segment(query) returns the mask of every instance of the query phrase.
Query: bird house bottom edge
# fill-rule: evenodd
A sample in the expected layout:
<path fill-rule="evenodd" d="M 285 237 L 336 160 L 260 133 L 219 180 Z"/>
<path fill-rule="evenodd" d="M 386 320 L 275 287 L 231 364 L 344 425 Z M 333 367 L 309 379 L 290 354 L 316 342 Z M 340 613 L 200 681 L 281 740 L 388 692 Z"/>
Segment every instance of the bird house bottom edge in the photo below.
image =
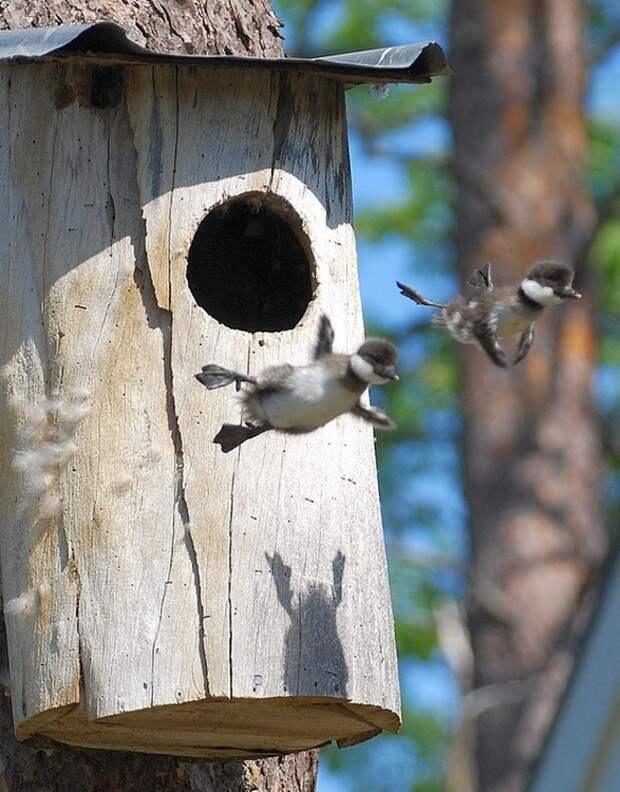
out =
<path fill-rule="evenodd" d="M 60 743 L 71 747 L 170 755 L 207 760 L 244 759 L 292 753 L 322 746 L 334 741 L 341 747 L 347 747 L 371 738 L 385 731 L 396 733 L 400 726 L 399 714 L 383 708 L 329 697 L 285 697 L 254 699 L 212 699 L 160 706 L 123 713 L 95 720 L 89 719 L 86 708 L 79 704 L 67 706 L 41 713 L 20 723 L 16 731 L 19 740 L 37 743 Z"/>

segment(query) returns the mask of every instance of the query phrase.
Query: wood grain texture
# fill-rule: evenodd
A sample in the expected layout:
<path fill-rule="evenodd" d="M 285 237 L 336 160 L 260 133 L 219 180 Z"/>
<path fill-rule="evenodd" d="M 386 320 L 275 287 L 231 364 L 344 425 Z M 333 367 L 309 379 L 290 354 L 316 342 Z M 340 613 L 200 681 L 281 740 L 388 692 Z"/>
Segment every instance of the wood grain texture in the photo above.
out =
<path fill-rule="evenodd" d="M 241 411 L 233 389 L 207 392 L 192 376 L 209 362 L 252 373 L 274 363 L 308 361 L 321 311 L 334 321 L 337 349 L 352 350 L 363 336 L 357 279 L 342 87 L 320 78 L 173 66 L 137 67 L 125 71 L 127 95 L 115 109 L 95 110 L 84 101 L 88 67 L 44 64 L 5 68 L 2 86 L 10 112 L 0 142 L 7 152 L 3 184 L 10 185 L 2 263 L 7 268 L 0 320 L 3 403 L 2 504 L 8 527 L 2 538 L 2 570 L 5 601 L 36 589 L 31 610 L 7 618 L 14 712 L 19 736 L 41 735 L 70 744 L 194 756 L 252 756 L 307 748 L 335 739 L 346 745 L 398 726 L 399 704 L 392 617 L 378 504 L 372 430 L 349 415 L 308 436 L 290 437 L 268 433 L 226 456 L 211 441 L 222 422 L 238 422 Z M 245 193 L 260 197 L 290 221 L 313 259 L 315 295 L 298 327 L 281 333 L 246 333 L 220 325 L 196 305 L 186 282 L 187 253 L 197 227 L 211 207 Z M 29 471 L 14 471 L 14 453 L 34 405 L 46 405 L 57 393 L 63 404 L 85 401 L 89 411 L 70 431 L 75 447 L 51 478 L 60 507 L 43 523 L 34 517 L 44 495 L 29 487 Z M 57 408 L 45 430 L 56 443 L 62 438 Z M 22 100 L 36 88 L 37 101 L 26 107 Z M 39 438 L 32 458 L 50 448 Z M 44 671 L 28 659 L 44 657 Z M 58 109 L 58 96 L 74 98 Z"/>
<path fill-rule="evenodd" d="M 16 742 L 13 733 L 10 698 L 5 694 L 0 697 L 0 747 L 4 760 L 2 790 L 16 792 L 101 792 L 102 788 L 109 792 L 141 792 L 158 789 L 168 792 L 278 792 L 315 792 L 318 752 L 313 750 L 286 756 L 247 760 L 243 762 L 233 760 L 201 762 L 171 756 L 100 750 L 87 750 L 74 747 L 65 747 L 47 740 L 44 751 L 27 742 Z M 7 662 L 4 626 L 0 620 L 0 667 L 5 667 Z"/>

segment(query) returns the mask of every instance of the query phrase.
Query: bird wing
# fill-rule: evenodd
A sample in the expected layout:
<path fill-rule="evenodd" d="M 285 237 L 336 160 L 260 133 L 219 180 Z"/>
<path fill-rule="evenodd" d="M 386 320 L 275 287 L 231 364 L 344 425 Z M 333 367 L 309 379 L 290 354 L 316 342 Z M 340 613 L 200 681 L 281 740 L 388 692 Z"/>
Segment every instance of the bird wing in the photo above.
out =
<path fill-rule="evenodd" d="M 526 357 L 534 341 L 535 336 L 534 325 L 533 323 L 529 325 L 528 329 L 521 334 L 513 363 L 513 366 L 516 365 Z"/>
<path fill-rule="evenodd" d="M 331 322 L 327 315 L 322 314 L 320 320 L 317 338 L 313 351 L 313 360 L 316 360 L 326 355 L 331 354 L 333 350 L 334 332 Z"/>
<path fill-rule="evenodd" d="M 483 291 L 492 291 L 494 287 L 491 274 L 491 265 L 486 263 L 482 268 L 476 269 L 466 283 L 468 285 L 475 289 Z"/>
<path fill-rule="evenodd" d="M 496 332 L 497 330 L 497 315 L 491 314 L 487 321 L 479 322 L 474 325 L 474 335 L 479 344 L 494 364 L 502 368 L 507 368 L 508 364 L 505 353 L 497 340 Z"/>

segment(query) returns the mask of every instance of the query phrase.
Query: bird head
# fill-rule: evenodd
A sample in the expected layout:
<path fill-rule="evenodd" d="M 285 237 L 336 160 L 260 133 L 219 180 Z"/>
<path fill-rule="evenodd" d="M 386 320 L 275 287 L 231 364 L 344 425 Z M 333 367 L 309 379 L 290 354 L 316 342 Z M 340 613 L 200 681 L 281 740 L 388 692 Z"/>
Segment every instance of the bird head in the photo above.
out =
<path fill-rule="evenodd" d="M 351 358 L 351 368 L 356 376 L 361 380 L 370 384 L 382 384 L 390 380 L 398 380 L 398 376 L 395 371 L 395 366 L 398 356 L 398 351 L 394 344 L 384 339 L 368 338 Z"/>
<path fill-rule="evenodd" d="M 568 298 L 575 299 L 581 298 L 581 294 L 572 287 L 573 273 L 569 266 L 553 261 L 545 260 L 534 263 L 521 283 L 521 288 L 528 298 L 542 307 L 559 303 Z"/>

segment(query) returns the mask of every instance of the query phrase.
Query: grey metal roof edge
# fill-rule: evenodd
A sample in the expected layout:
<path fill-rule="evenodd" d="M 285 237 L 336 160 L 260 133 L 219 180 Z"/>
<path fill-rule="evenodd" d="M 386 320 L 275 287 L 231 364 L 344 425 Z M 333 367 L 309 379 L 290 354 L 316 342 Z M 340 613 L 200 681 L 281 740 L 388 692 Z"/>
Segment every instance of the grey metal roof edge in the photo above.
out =
<path fill-rule="evenodd" d="M 429 82 L 432 77 L 451 73 L 443 51 L 437 42 L 425 42 L 310 59 L 302 58 L 262 58 L 228 55 L 212 55 L 200 56 L 153 52 L 132 41 L 122 27 L 112 22 L 101 21 L 89 24 L 48 28 L 26 28 L 0 31 L 0 61 L 26 62 L 54 58 L 81 58 L 128 63 L 173 63 L 208 66 L 225 65 L 316 73 L 353 83 L 414 82 Z"/>

